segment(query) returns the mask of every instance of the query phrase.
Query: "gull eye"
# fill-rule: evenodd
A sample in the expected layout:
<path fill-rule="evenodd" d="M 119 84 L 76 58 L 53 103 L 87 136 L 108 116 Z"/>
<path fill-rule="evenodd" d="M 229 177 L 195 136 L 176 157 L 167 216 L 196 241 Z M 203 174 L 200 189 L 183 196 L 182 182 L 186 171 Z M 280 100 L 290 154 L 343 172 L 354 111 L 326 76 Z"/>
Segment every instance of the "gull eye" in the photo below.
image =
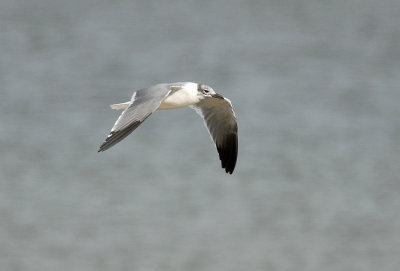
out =
<path fill-rule="evenodd" d="M 211 92 L 210 87 L 207 87 L 209 86 L 203 84 L 199 84 L 198 87 L 198 91 L 203 93 L 204 94 L 210 94 Z"/>

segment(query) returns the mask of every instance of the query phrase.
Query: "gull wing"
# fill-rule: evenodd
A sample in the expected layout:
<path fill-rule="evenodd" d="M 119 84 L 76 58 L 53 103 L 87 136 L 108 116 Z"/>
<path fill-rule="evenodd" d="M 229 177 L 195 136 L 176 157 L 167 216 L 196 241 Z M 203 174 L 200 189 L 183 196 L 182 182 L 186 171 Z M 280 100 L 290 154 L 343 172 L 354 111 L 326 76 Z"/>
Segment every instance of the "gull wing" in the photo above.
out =
<path fill-rule="evenodd" d="M 162 102 L 168 95 L 176 84 L 159 84 L 136 91 L 133 95 L 129 105 L 122 113 L 117 120 L 112 128 L 110 133 L 106 139 L 99 148 L 98 152 L 104 151 L 116 144 L 127 136 L 132 132 L 148 117 L 159 107 Z"/>
<path fill-rule="evenodd" d="M 215 97 L 210 97 L 204 99 L 195 105 L 191 106 L 203 119 L 211 137 L 215 143 L 219 154 L 222 168 L 224 168 L 226 172 L 232 174 L 236 164 L 238 152 L 238 128 L 235 114 L 230 100 L 219 95 Z"/>

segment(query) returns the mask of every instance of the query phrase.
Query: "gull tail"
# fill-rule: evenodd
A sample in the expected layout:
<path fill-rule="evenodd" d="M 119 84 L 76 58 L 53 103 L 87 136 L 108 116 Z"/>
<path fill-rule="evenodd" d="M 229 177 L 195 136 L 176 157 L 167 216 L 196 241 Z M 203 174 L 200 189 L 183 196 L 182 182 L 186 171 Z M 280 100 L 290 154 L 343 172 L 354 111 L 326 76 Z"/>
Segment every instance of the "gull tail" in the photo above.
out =
<path fill-rule="evenodd" d="M 127 108 L 132 103 L 130 102 L 126 102 L 124 103 L 114 104 L 110 105 L 111 108 L 115 110 L 123 110 Z"/>

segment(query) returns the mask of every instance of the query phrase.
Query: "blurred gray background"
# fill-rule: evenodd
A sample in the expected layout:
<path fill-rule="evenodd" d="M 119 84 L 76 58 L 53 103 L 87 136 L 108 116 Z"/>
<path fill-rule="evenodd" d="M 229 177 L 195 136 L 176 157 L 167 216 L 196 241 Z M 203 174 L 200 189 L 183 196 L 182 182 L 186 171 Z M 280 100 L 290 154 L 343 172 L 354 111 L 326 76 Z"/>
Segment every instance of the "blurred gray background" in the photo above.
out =
<path fill-rule="evenodd" d="M 0 10 L 0 270 L 240 270 L 400 270 L 400 146 L 400 6 L 397 1 L 348 0 L 330 1 L 307 0 L 261 1 L 187 1 L 1 0 Z M 96 153 L 120 113 L 110 109 L 109 104 L 127 101 L 135 90 L 158 82 L 190 81 L 205 83 L 232 100 L 239 123 L 239 157 L 234 175 L 228 175 L 221 169 L 217 153 L 201 120 L 192 109 L 157 112 L 129 137 L 105 153 Z"/>

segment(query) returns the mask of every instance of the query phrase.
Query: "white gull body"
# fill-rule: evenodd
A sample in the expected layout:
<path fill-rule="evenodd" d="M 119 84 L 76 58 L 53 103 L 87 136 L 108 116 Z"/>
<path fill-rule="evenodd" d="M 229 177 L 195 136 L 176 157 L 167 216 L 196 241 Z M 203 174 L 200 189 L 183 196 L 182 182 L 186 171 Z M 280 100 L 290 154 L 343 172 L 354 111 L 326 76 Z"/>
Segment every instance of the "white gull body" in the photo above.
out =
<path fill-rule="evenodd" d="M 238 152 L 238 131 L 236 119 L 230 100 L 218 94 L 210 87 L 206 85 L 189 82 L 172 83 L 158 84 L 150 87 L 138 90 L 133 93 L 132 98 L 129 102 L 111 105 L 111 108 L 118 110 L 124 110 L 113 126 L 110 133 L 104 142 L 99 148 L 99 152 L 106 150 L 123 139 L 139 126 L 140 124 L 156 110 L 174 109 L 189 106 L 196 110 L 203 118 L 206 126 L 212 138 L 216 145 L 222 165 L 226 172 L 232 174 L 236 164 Z"/>

